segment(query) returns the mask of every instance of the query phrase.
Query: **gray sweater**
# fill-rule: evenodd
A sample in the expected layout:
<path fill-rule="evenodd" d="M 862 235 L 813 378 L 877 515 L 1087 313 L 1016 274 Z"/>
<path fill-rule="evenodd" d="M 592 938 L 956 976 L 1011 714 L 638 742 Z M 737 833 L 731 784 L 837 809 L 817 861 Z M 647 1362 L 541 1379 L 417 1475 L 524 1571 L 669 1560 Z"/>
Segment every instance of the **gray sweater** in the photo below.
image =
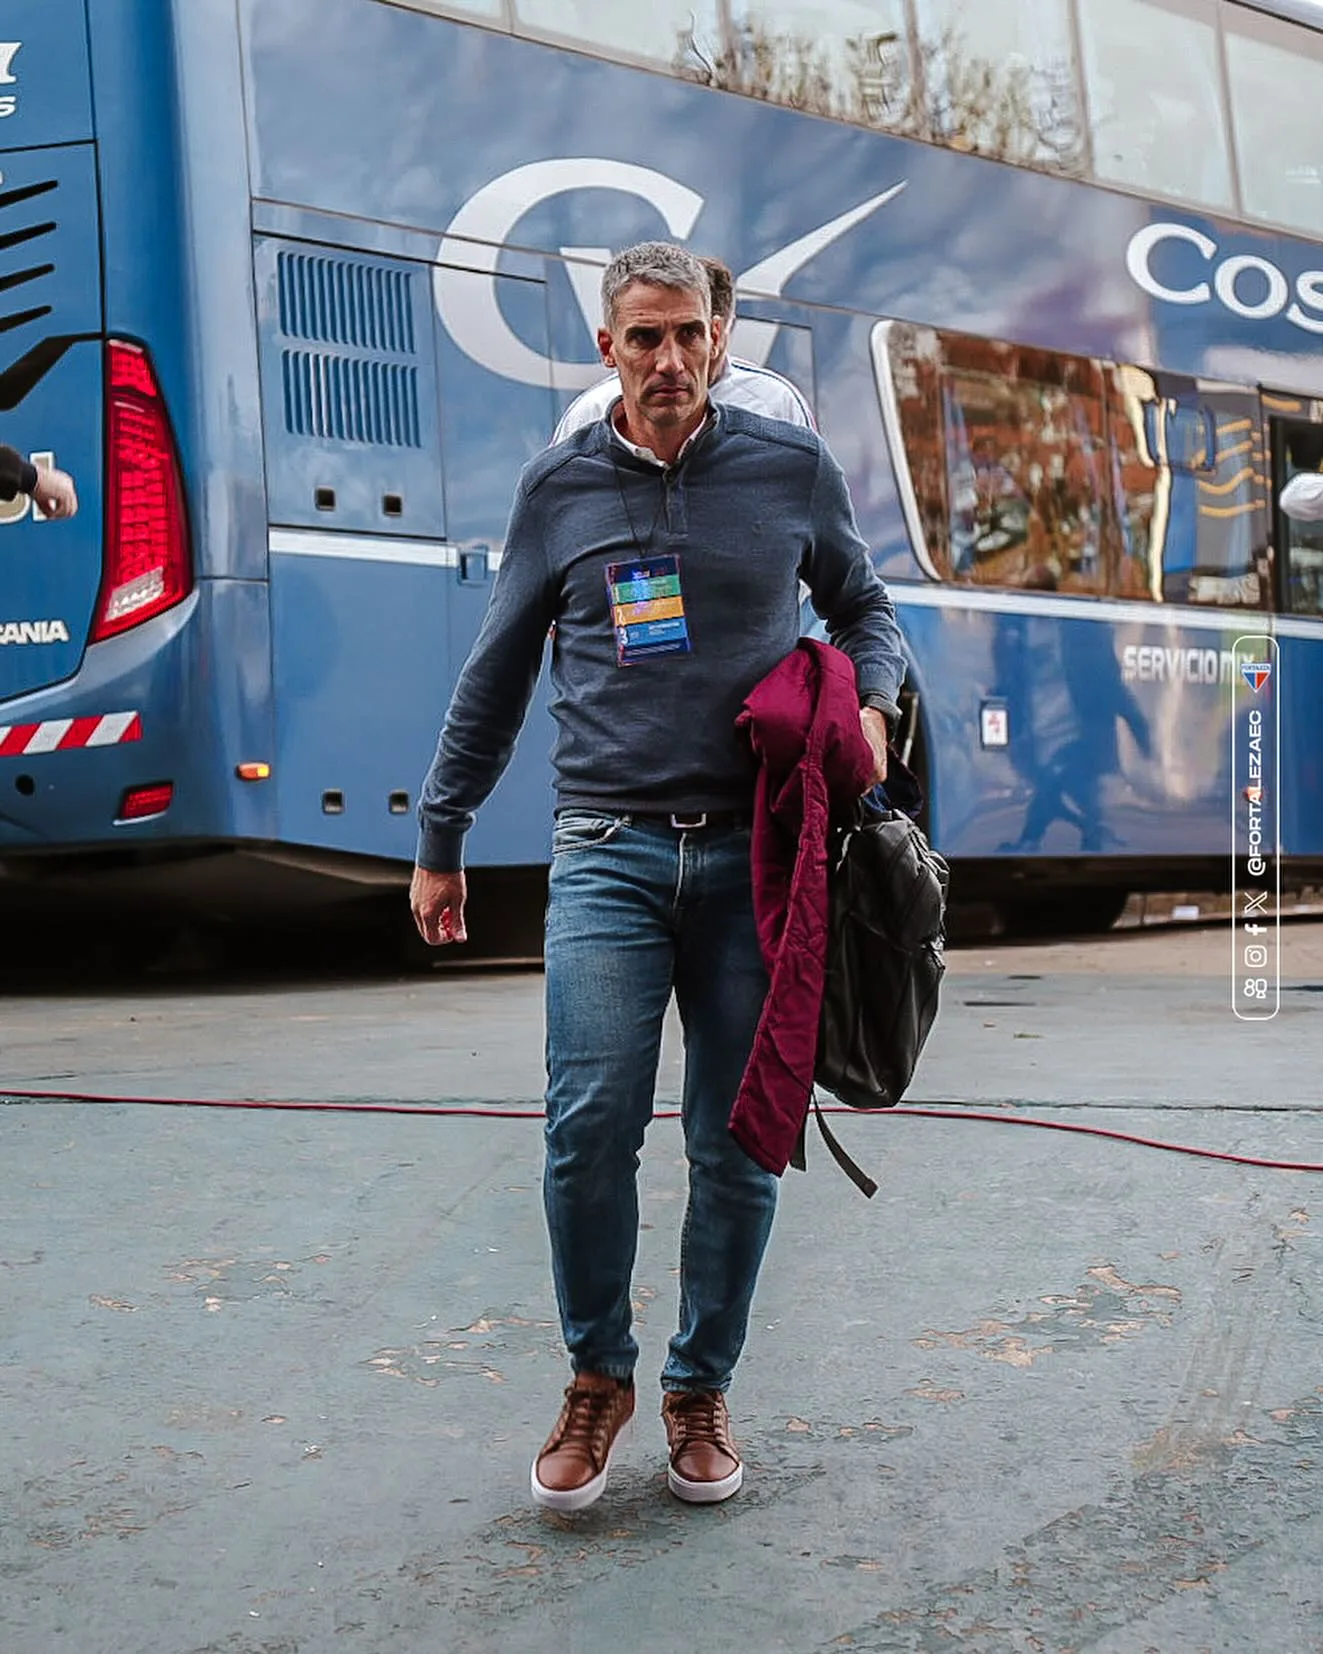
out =
<path fill-rule="evenodd" d="M 673 466 L 663 469 L 626 449 L 604 419 L 540 454 L 522 472 L 486 619 L 457 683 L 420 801 L 419 865 L 440 873 L 462 867 L 463 837 L 506 766 L 539 674 L 544 645 L 552 632 L 551 711 L 558 727 L 552 758 L 557 809 L 584 807 L 611 813 L 739 810 L 751 807 L 755 764 L 734 723 L 747 694 L 795 645 L 800 632 L 798 583 L 802 577 L 830 637 L 855 663 L 860 695 L 893 708 L 905 668 L 892 602 L 860 539 L 842 471 L 817 433 L 724 406 Z"/>

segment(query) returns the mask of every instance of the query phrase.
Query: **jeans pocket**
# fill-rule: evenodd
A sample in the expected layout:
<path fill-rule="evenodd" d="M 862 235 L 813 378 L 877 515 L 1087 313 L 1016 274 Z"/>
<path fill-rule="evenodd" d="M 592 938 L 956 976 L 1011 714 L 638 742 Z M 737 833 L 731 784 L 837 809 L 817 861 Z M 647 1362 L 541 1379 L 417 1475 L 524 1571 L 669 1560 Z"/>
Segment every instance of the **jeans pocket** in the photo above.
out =
<path fill-rule="evenodd" d="M 603 846 L 611 841 L 628 822 L 627 816 L 609 816 L 573 810 L 556 815 L 553 831 L 552 854 L 556 855 Z"/>

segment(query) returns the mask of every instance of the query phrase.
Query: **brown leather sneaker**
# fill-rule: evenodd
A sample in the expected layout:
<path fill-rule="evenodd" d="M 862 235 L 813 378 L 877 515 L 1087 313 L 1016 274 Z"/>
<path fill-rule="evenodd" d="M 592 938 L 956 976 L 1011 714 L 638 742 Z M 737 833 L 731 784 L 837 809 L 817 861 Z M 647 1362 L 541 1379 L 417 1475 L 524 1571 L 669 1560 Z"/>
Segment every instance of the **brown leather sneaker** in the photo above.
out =
<path fill-rule="evenodd" d="M 632 1380 L 623 1381 L 597 1374 L 579 1372 L 565 1391 L 565 1401 L 556 1425 L 531 1469 L 532 1498 L 540 1505 L 565 1513 L 580 1510 L 595 1502 L 605 1490 L 613 1448 L 634 1413 L 635 1391 Z"/>
<path fill-rule="evenodd" d="M 741 1488 L 744 1468 L 730 1435 L 729 1418 L 725 1398 L 720 1391 L 666 1391 L 661 1408 L 669 1445 L 668 1486 L 679 1499 L 695 1503 L 715 1503 L 729 1498 Z"/>

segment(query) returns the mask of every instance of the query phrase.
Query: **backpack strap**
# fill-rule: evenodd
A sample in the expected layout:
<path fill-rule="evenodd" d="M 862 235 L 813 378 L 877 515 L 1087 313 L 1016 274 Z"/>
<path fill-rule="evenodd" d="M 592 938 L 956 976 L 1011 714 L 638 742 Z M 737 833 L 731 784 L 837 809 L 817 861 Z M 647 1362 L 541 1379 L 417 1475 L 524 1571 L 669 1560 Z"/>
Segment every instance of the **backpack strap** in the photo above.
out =
<path fill-rule="evenodd" d="M 878 1187 L 877 1183 L 862 1170 L 843 1147 L 826 1124 L 816 1094 L 812 1100 L 813 1111 L 816 1116 L 818 1127 L 826 1146 L 840 1168 L 867 1198 L 872 1198 Z M 801 1159 L 795 1163 L 803 1170 L 803 1156 L 804 1134 L 802 1129 L 797 1151 Z"/>

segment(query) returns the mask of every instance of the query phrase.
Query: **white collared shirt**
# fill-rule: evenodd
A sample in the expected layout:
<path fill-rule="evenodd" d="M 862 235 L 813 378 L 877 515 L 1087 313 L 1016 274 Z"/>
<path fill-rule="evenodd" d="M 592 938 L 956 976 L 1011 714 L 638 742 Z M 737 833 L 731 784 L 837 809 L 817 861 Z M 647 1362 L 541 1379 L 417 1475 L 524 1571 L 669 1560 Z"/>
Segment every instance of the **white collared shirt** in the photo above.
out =
<path fill-rule="evenodd" d="M 686 438 L 673 462 L 667 462 L 661 459 L 648 447 L 634 444 L 619 430 L 615 412 L 616 406 L 621 400 L 618 394 L 613 403 L 608 405 L 610 429 L 615 440 L 637 458 L 664 470 L 671 464 L 679 464 L 690 447 L 714 423 L 716 416 L 709 402 L 707 415 L 697 428 Z"/>

